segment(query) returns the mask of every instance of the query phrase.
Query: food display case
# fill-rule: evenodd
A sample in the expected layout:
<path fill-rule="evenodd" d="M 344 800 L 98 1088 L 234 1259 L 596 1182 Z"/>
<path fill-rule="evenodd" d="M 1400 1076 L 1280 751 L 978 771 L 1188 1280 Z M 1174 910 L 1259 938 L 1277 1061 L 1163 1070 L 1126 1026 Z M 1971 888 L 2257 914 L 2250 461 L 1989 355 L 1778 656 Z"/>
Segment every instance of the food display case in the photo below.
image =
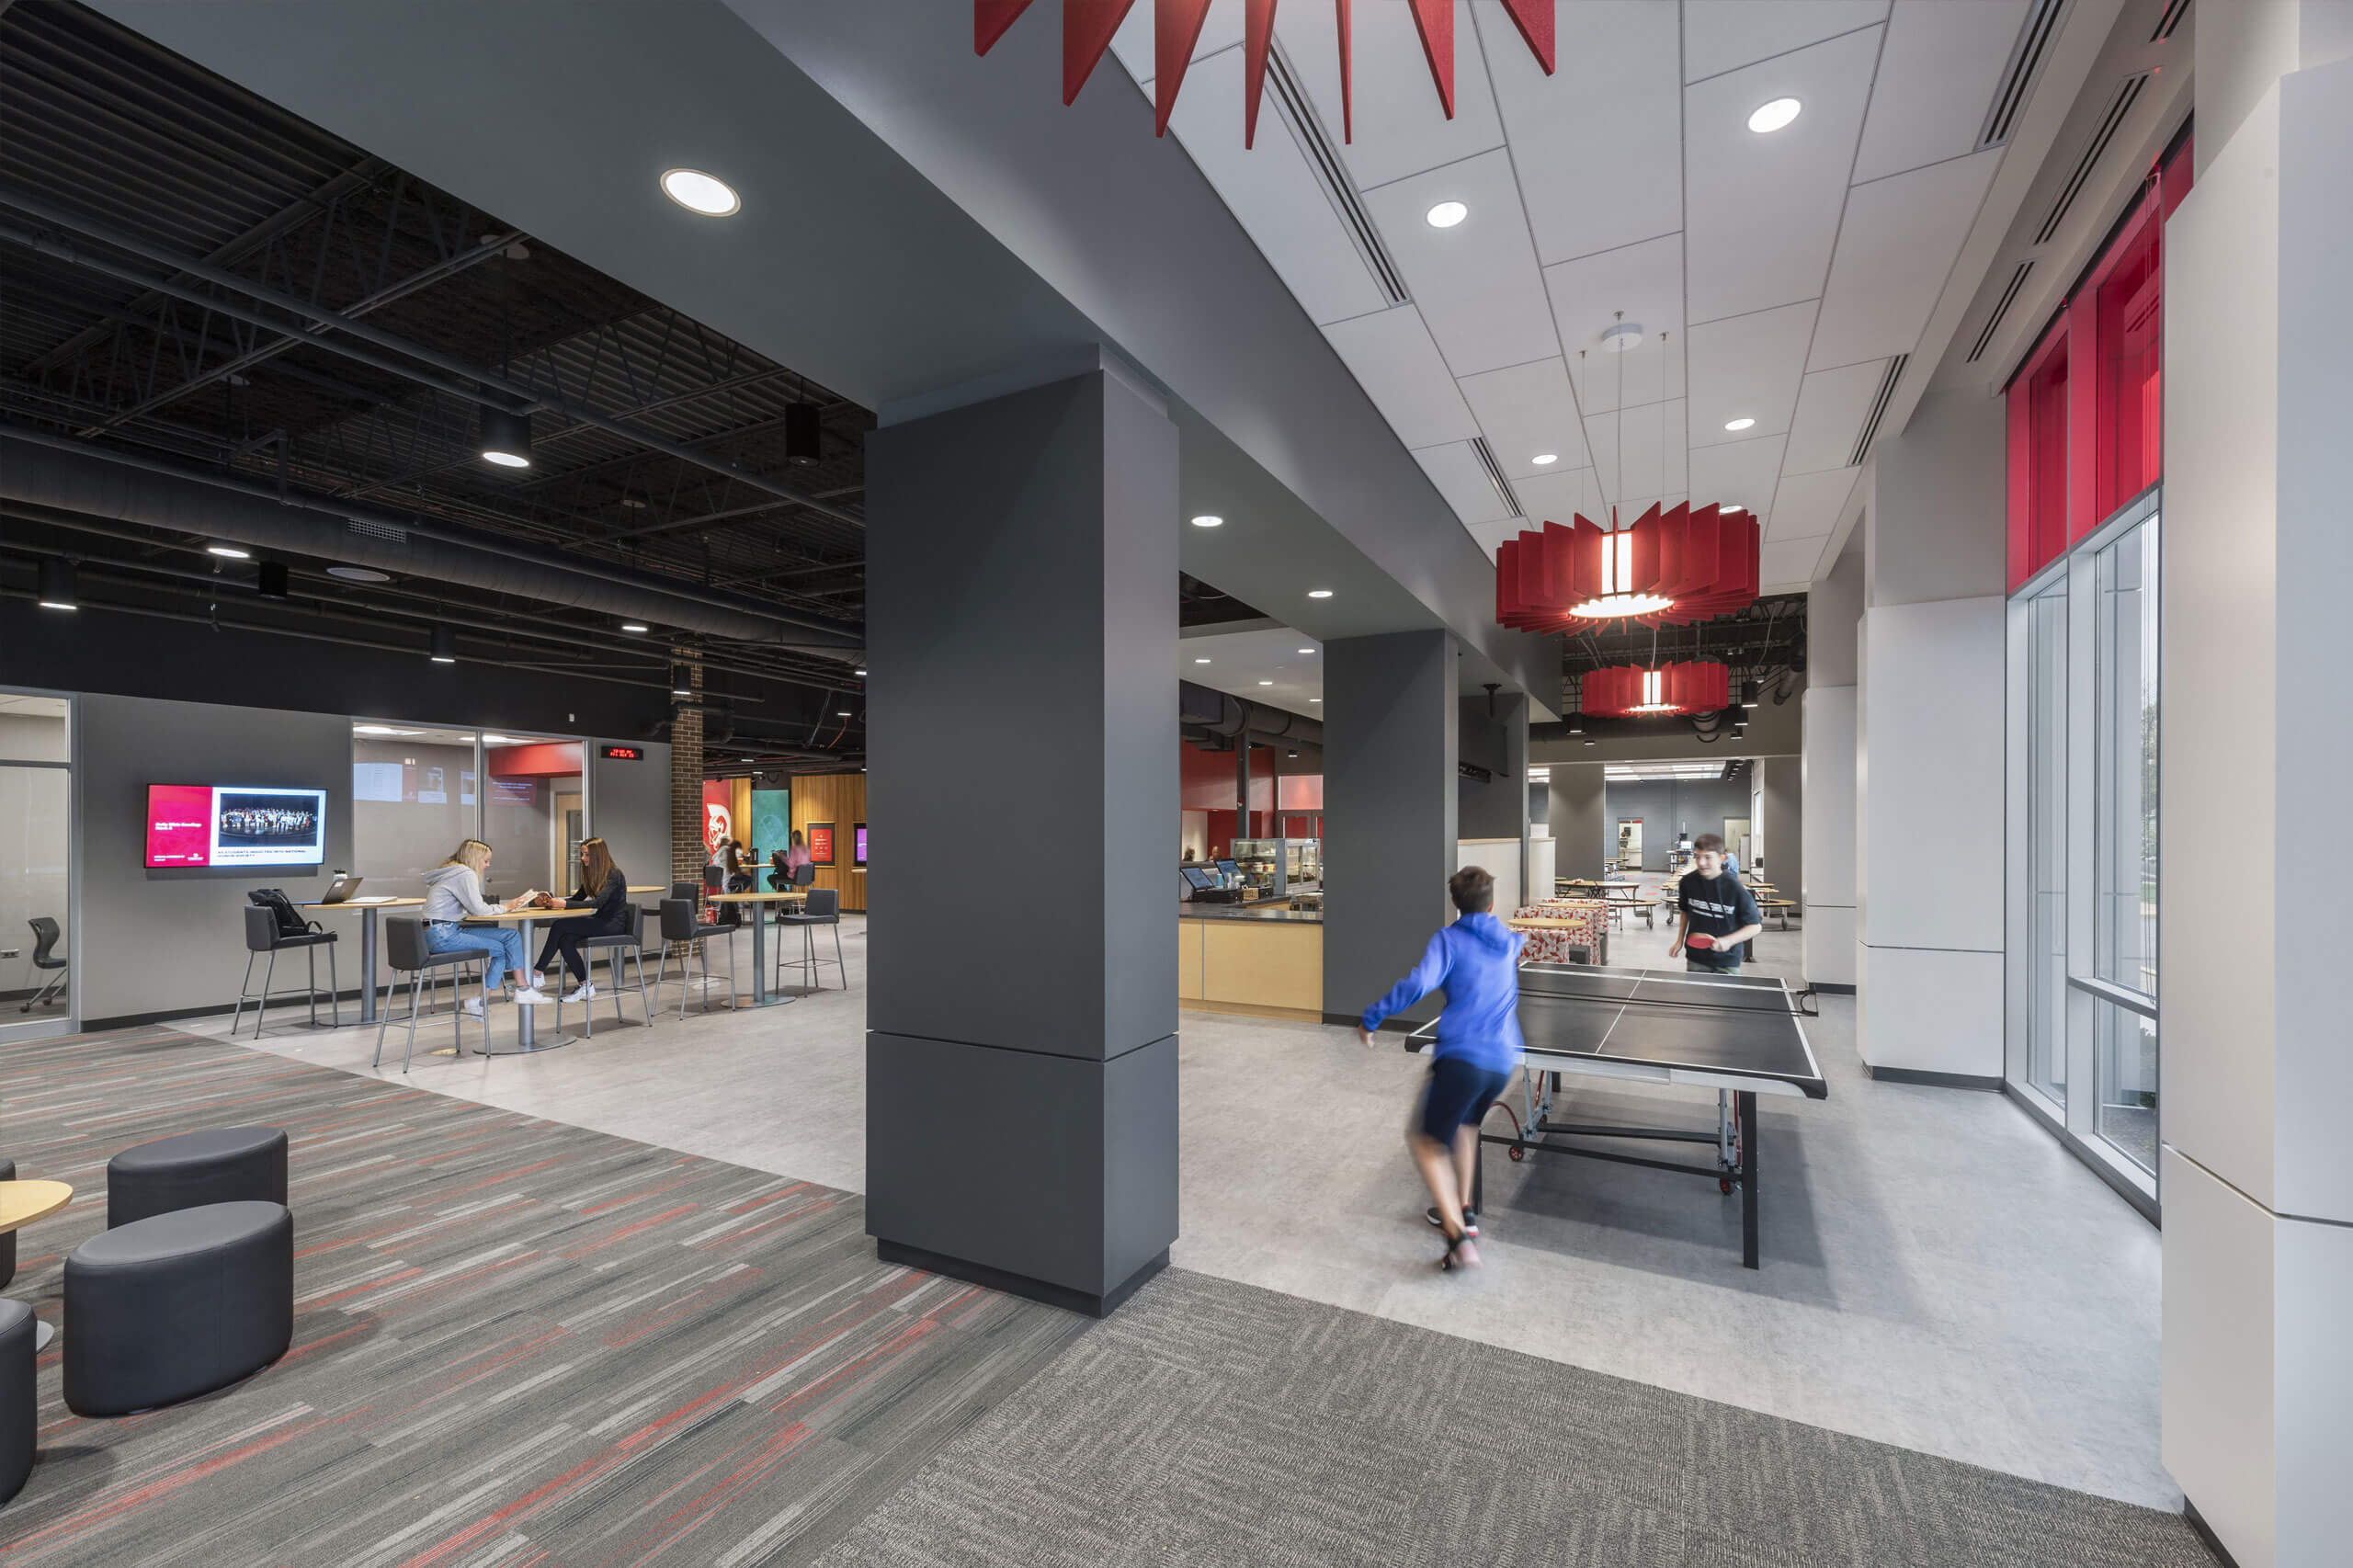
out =
<path fill-rule="evenodd" d="M 1319 838 L 1238 838 L 1233 841 L 1231 856 L 1243 874 L 1245 885 L 1254 897 L 1272 896 L 1278 888 L 1276 874 L 1279 854 L 1283 863 L 1282 887 L 1288 893 L 1320 889 L 1322 875 L 1321 846 Z"/>

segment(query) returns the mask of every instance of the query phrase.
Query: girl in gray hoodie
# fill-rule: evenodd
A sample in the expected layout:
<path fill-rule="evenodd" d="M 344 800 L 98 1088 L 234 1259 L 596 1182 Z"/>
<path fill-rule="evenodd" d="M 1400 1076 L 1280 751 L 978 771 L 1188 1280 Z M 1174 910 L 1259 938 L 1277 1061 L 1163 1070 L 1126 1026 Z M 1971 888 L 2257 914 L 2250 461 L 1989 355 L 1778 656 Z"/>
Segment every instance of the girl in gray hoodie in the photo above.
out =
<path fill-rule="evenodd" d="M 481 881 L 494 851 L 484 841 L 469 838 L 426 877 L 427 890 L 424 915 L 426 947 L 433 952 L 469 951 L 485 954 L 487 988 L 499 988 L 508 969 L 517 972 L 517 1002 L 532 1006 L 551 1000 L 540 989 L 540 976 L 526 968 L 524 945 L 517 930 L 502 926 L 469 926 L 458 923 L 468 917 L 516 910 L 536 895 L 534 889 L 501 904 L 484 900 Z M 469 1016 L 482 1017 L 482 1003 L 469 997 L 460 1004 Z"/>

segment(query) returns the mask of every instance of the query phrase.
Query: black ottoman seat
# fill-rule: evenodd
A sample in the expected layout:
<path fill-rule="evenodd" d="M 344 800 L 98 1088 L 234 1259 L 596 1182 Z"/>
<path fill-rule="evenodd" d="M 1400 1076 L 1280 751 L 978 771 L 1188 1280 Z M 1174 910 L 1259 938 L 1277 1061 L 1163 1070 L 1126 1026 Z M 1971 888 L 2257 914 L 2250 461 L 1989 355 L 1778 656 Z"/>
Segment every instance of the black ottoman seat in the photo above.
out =
<path fill-rule="evenodd" d="M 0 1300 L 0 1504 L 6 1503 L 20 1490 L 28 1476 L 35 1456 L 37 1415 L 35 1321 L 31 1309 L 19 1301 Z"/>
<path fill-rule="evenodd" d="M 117 1227 L 174 1210 L 217 1203 L 253 1201 L 285 1204 L 288 1198 L 288 1139 L 282 1128 L 243 1127 L 187 1133 L 138 1145 L 115 1154 L 108 1164 L 108 1223 Z"/>
<path fill-rule="evenodd" d="M 5 1287 L 13 1280 L 17 1263 L 17 1235 L 14 1232 L 0 1233 L 0 1287 Z M 0 1157 L 0 1181 L 11 1181 L 17 1179 L 17 1168 L 13 1159 Z"/>
<path fill-rule="evenodd" d="M 84 1243 L 67 1256 L 63 1273 L 63 1394 L 68 1407 L 80 1415 L 117 1415 L 192 1398 L 233 1382 L 275 1360 L 290 1344 L 293 1310 L 291 1217 L 282 1203 L 237 1201 L 184 1209 L 113 1227 Z"/>

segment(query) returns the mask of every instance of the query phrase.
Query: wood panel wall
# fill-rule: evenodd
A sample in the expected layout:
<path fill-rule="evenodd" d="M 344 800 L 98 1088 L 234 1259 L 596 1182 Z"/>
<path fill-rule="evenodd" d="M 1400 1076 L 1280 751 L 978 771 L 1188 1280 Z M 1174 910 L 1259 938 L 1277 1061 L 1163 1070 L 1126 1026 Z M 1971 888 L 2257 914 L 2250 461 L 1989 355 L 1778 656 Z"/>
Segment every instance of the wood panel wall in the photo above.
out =
<path fill-rule="evenodd" d="M 855 824 L 867 820 L 866 778 L 864 773 L 824 775 L 794 775 L 790 781 L 792 828 L 804 834 L 812 822 L 832 823 L 835 827 L 836 865 L 817 868 L 815 886 L 839 888 L 844 910 L 866 910 L 866 871 L 851 869 Z"/>

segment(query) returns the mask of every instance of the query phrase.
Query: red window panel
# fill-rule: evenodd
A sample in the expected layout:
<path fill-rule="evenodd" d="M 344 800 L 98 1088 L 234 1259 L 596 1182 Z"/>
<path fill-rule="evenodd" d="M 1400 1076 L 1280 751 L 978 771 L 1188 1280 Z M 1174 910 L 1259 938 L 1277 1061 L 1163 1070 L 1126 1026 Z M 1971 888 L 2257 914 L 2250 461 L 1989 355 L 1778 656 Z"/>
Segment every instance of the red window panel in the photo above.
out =
<path fill-rule="evenodd" d="M 2008 392 L 2010 491 L 2011 588 L 2018 586 L 2064 550 L 2068 538 L 2070 374 L 2067 323 L 2063 317 L 2034 352 Z"/>

